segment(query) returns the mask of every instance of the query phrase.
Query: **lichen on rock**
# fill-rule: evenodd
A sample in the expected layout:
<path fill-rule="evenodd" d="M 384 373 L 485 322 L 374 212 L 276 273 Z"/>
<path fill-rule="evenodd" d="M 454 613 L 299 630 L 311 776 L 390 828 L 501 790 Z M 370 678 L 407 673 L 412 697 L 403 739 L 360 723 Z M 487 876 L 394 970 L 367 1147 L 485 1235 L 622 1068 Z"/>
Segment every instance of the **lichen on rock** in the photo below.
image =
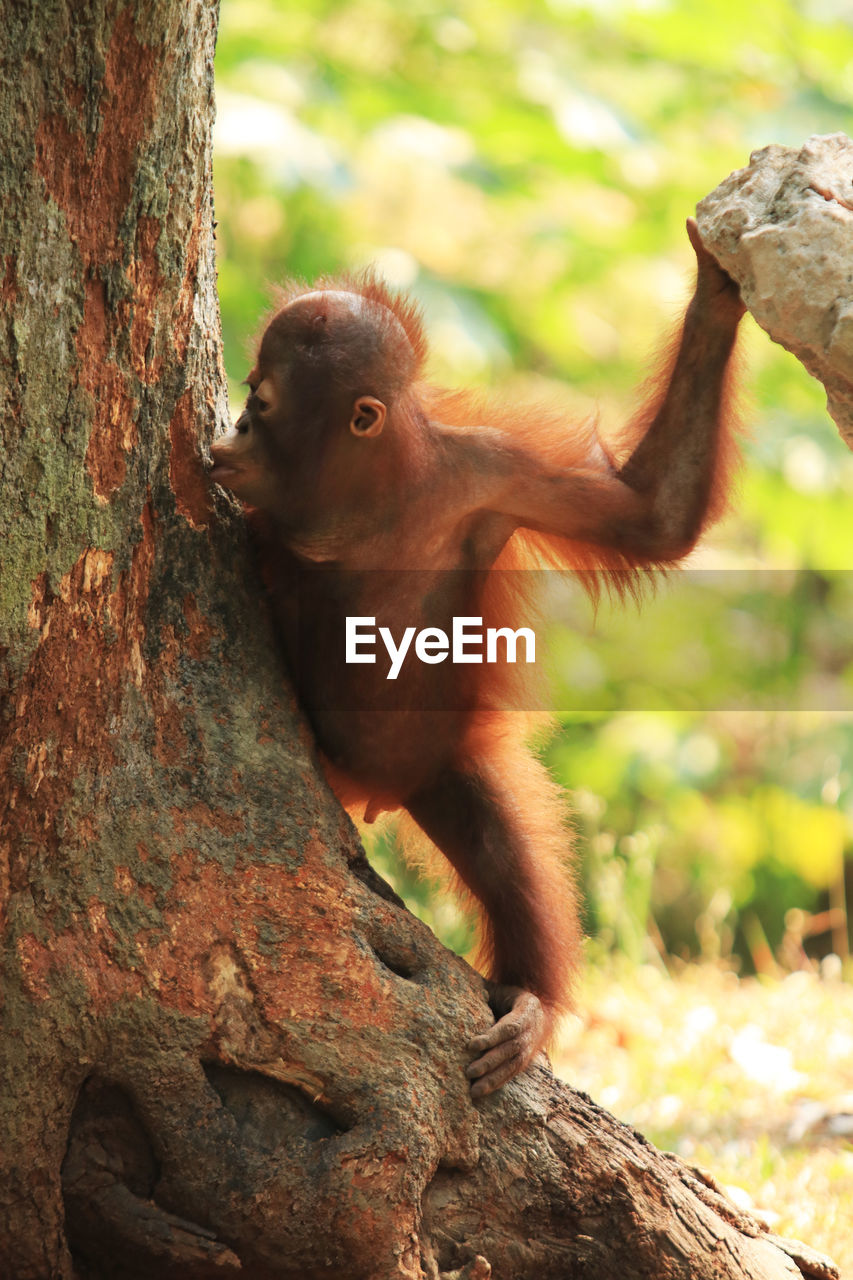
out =
<path fill-rule="evenodd" d="M 752 153 L 748 166 L 733 173 L 697 206 L 697 220 L 703 243 L 739 285 L 746 307 L 772 338 L 794 354 L 827 389 L 827 407 L 847 444 L 853 449 L 853 141 L 842 133 L 810 137 L 800 149 L 772 144 Z"/>

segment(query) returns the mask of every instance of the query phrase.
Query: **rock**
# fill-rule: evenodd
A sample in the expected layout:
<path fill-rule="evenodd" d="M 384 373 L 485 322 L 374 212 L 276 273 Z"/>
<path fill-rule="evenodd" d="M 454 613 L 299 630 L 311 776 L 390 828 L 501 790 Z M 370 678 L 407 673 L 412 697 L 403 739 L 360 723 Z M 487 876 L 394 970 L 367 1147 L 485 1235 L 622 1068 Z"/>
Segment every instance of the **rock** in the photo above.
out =
<path fill-rule="evenodd" d="M 828 409 L 847 444 L 853 449 L 853 142 L 844 133 L 810 137 L 799 150 L 772 144 L 752 153 L 748 167 L 734 172 L 697 206 L 697 220 L 703 243 L 739 285 L 745 305 L 772 338 L 794 354 L 826 388 Z"/>

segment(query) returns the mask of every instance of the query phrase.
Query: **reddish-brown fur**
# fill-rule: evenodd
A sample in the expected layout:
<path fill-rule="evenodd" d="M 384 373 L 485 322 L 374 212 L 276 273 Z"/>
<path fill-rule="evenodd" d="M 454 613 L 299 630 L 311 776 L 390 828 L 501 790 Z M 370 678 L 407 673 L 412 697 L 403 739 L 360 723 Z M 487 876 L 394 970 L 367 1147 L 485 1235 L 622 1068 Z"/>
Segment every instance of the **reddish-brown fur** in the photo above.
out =
<path fill-rule="evenodd" d="M 213 446 L 214 477 L 263 514 L 273 601 L 291 671 L 340 798 L 369 821 L 384 809 L 403 808 L 449 860 L 461 885 L 483 908 L 483 956 L 497 1022 L 471 1043 L 473 1095 L 489 1093 L 526 1066 L 569 1004 L 579 942 L 574 896 L 565 866 L 569 840 L 560 792 L 525 744 L 534 699 L 522 664 L 420 667 L 408 659 L 392 689 L 377 667 L 350 667 L 342 662 L 344 617 L 369 614 L 399 637 L 406 625 L 446 627 L 454 615 L 482 616 L 485 627 L 531 625 L 526 569 L 553 567 L 578 571 L 593 596 L 604 586 L 624 594 L 639 596 L 647 569 L 679 560 L 724 505 L 735 453 L 729 392 L 732 348 L 742 308 L 736 289 L 701 246 L 693 224 L 688 227 L 699 263 L 698 286 L 682 327 L 634 420 L 615 444 L 602 445 L 593 422 L 568 427 L 554 411 L 434 388 L 422 380 L 427 346 L 417 308 L 368 274 L 287 287 L 261 341 L 246 409 L 233 432 Z"/>

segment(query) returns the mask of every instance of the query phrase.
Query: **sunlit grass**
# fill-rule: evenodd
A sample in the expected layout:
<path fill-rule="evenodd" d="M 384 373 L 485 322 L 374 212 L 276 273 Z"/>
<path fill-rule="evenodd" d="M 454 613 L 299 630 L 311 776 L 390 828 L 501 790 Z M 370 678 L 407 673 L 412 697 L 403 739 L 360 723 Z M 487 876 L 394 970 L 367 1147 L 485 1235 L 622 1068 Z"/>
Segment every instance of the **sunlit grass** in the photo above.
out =
<path fill-rule="evenodd" d="M 613 960 L 589 966 L 582 995 L 582 1017 L 569 1023 L 553 1061 L 556 1072 L 661 1146 L 710 1172 L 741 1205 L 757 1213 L 778 1234 L 799 1239 L 831 1255 L 844 1274 L 853 1274 L 853 985 L 800 971 L 779 981 L 744 979 L 710 966 L 689 966 L 673 977 L 650 965 L 637 968 Z"/>

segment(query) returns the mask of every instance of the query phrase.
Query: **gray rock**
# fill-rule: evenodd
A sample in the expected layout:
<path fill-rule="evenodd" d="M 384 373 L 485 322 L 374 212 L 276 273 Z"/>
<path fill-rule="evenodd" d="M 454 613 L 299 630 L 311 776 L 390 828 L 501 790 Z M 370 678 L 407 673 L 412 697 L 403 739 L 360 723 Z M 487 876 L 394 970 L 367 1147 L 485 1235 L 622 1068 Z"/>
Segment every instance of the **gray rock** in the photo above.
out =
<path fill-rule="evenodd" d="M 739 285 L 745 305 L 772 338 L 794 354 L 827 389 L 827 407 L 847 444 L 853 449 L 853 142 L 844 133 L 810 137 L 800 150 L 772 144 L 751 154 L 749 166 L 733 173 L 697 206 L 697 220 L 703 243 Z"/>

